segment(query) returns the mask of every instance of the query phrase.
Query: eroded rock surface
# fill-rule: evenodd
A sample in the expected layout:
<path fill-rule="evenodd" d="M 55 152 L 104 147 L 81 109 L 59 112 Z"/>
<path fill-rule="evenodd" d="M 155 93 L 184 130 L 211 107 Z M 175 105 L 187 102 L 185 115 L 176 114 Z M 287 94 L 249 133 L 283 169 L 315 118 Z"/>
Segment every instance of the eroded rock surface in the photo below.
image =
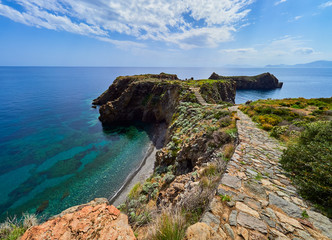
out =
<path fill-rule="evenodd" d="M 109 205 L 107 199 L 96 199 L 86 204 L 72 207 L 42 224 L 28 229 L 22 237 L 21 240 L 35 240 L 58 239 L 64 240 L 68 239 L 89 239 L 112 240 L 118 239 L 127 240 L 132 240 L 136 239 L 132 230 L 128 223 L 128 218 L 112 205 Z"/>

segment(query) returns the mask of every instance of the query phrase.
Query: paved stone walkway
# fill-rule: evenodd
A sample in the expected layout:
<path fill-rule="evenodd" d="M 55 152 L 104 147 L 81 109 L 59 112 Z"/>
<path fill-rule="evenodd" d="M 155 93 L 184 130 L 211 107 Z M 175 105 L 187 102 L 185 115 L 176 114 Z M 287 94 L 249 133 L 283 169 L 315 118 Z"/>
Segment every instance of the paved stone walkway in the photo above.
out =
<path fill-rule="evenodd" d="M 302 239 L 306 240 L 317 239 L 332 239 L 332 226 L 331 222 L 328 218 L 317 212 L 312 210 L 297 194 L 296 189 L 285 175 L 278 161 L 282 153 L 282 149 L 276 140 L 269 137 L 267 133 L 259 128 L 252 122 L 250 118 L 237 109 L 237 107 L 232 107 L 231 110 L 236 110 L 240 119 L 237 124 L 240 142 L 236 149 L 232 158 L 228 164 L 227 169 L 222 178 L 216 195 L 210 205 L 209 211 L 205 213 L 199 226 L 205 225 L 208 229 L 209 237 L 200 239 L 292 239 L 297 240 Z"/>
<path fill-rule="evenodd" d="M 190 89 L 195 95 L 198 101 L 201 105 L 208 105 L 208 104 L 201 95 L 199 91 L 199 88 L 190 87 Z"/>

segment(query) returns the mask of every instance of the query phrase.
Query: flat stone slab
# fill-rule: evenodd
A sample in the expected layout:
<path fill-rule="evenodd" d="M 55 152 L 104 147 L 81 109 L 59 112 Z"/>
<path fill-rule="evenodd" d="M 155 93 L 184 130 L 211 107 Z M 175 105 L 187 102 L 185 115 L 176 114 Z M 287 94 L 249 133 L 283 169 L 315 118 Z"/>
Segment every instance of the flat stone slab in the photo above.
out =
<path fill-rule="evenodd" d="M 206 212 L 201 220 L 201 222 L 203 222 L 210 226 L 214 231 L 217 231 L 219 227 L 220 223 L 220 221 L 219 217 L 217 217 L 210 212 Z"/>
<path fill-rule="evenodd" d="M 330 220 L 325 216 L 319 213 L 312 211 L 308 210 L 307 212 L 309 216 L 309 221 L 313 223 L 315 227 L 319 229 L 327 236 L 331 239 L 332 239 L 332 224 Z"/>
<path fill-rule="evenodd" d="M 227 186 L 235 189 L 239 189 L 241 186 L 241 180 L 238 178 L 227 174 L 223 174 L 225 175 L 222 177 L 221 183 Z"/>
<path fill-rule="evenodd" d="M 302 210 L 296 205 L 276 195 L 271 193 L 270 195 L 269 193 L 269 203 L 270 205 L 274 205 L 278 207 L 284 211 L 287 214 L 292 217 L 301 218 L 302 216 Z"/>
<path fill-rule="evenodd" d="M 263 233 L 267 233 L 267 228 L 266 224 L 262 221 L 248 214 L 241 212 L 239 212 L 237 219 L 238 224 L 239 224 L 244 227 L 255 230 L 259 230 L 258 231 Z"/>

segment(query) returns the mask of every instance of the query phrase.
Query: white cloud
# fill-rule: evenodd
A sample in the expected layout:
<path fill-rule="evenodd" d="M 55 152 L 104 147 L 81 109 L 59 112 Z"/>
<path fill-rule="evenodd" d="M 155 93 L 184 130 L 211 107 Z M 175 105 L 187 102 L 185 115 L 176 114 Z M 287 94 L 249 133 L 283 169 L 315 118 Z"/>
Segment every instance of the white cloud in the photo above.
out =
<path fill-rule="evenodd" d="M 219 43 L 232 40 L 232 33 L 247 23 L 245 19 L 250 11 L 249 6 L 255 0 L 183 0 L 181 1 L 175 0 L 61 0 L 53 1 L 49 0 L 13 0 L 22 7 L 14 9 L 15 8 L 0 2 L 0 14 L 13 20 L 31 26 L 69 32 L 78 34 L 99 37 L 104 40 L 108 39 L 112 42 L 116 33 L 125 34 L 129 40 L 134 37 L 134 41 L 155 40 L 177 45 L 183 48 L 206 47 L 216 47 Z M 119 44 L 119 40 L 113 41 Z M 124 45 L 128 44 L 127 40 Z"/>
<path fill-rule="evenodd" d="M 317 57 L 320 53 L 316 52 L 313 48 L 307 46 L 307 42 L 298 37 L 284 36 L 284 37 L 271 41 L 267 43 L 256 45 L 253 47 L 248 48 L 232 49 L 223 49 L 219 51 L 223 58 L 227 59 L 229 64 L 247 64 L 254 63 L 262 65 L 273 64 L 285 63 L 289 64 L 298 63 L 300 57 L 302 61 L 308 60 L 309 61 Z"/>
<path fill-rule="evenodd" d="M 302 18 L 304 16 L 298 16 L 294 17 L 293 21 L 296 21 Z"/>
<path fill-rule="evenodd" d="M 332 1 L 328 1 L 324 3 L 319 6 L 320 8 L 324 8 L 331 7 L 332 5 Z"/>
<path fill-rule="evenodd" d="M 280 0 L 276 2 L 275 3 L 274 5 L 276 6 L 287 1 L 288 0 Z"/>
<path fill-rule="evenodd" d="M 240 48 L 238 49 L 224 49 L 220 50 L 221 53 L 225 53 L 240 54 L 249 54 L 256 53 L 257 51 L 256 49 L 252 48 Z"/>

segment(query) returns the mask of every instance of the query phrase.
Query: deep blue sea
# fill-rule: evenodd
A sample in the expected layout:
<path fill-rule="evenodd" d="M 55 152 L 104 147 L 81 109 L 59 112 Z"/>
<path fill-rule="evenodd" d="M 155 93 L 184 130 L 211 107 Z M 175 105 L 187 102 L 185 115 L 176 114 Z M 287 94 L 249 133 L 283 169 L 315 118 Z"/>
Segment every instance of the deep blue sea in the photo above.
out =
<path fill-rule="evenodd" d="M 149 126 L 141 125 L 104 129 L 98 119 L 98 109 L 91 108 L 91 101 L 105 91 L 116 77 L 120 75 L 127 75 L 164 72 L 177 74 L 181 79 L 193 77 L 197 79 L 208 78 L 213 71 L 221 75 L 256 75 L 267 71 L 275 75 L 279 80 L 284 82 L 283 88 L 269 91 L 237 91 L 236 103 L 242 103 L 248 100 L 271 98 L 302 97 L 308 98 L 332 96 L 332 69 L 288 69 L 220 68 L 123 68 L 114 67 L 104 68 L 74 67 L 0 67 L 0 196 L 0 221 L 8 215 L 20 215 L 24 212 L 36 212 L 45 217 L 56 214 L 71 206 L 87 202 L 97 197 L 112 197 L 132 171 L 138 167 L 144 157 L 151 142 L 149 135 Z"/>

